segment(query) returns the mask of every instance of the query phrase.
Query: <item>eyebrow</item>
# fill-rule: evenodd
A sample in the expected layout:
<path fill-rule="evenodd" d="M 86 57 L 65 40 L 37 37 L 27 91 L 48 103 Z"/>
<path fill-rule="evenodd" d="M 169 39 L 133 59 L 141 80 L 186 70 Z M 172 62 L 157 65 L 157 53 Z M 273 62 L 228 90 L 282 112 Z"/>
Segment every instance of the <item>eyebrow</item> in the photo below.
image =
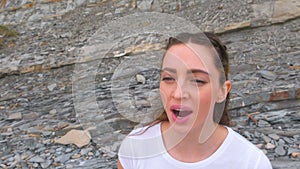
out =
<path fill-rule="evenodd" d="M 188 74 L 197 73 L 201 73 L 209 75 L 209 73 L 208 72 L 201 69 L 192 69 L 187 71 Z M 172 73 L 176 73 L 176 69 L 165 67 L 167 68 L 162 69 L 162 71 L 167 71 Z"/>
<path fill-rule="evenodd" d="M 201 69 L 193 69 L 186 71 L 190 74 L 191 73 L 201 73 L 209 75 L 209 73 L 208 72 Z"/>

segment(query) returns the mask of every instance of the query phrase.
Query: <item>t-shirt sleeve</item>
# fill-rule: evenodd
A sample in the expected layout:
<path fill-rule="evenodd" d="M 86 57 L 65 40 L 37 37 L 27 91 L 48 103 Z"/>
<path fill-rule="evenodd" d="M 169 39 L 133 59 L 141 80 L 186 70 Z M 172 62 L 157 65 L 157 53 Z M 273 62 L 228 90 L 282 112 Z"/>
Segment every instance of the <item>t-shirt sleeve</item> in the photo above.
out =
<path fill-rule="evenodd" d="M 120 163 L 124 169 L 133 169 L 133 164 L 131 163 L 133 163 L 132 159 L 128 158 L 120 157 L 119 158 Z"/>
<path fill-rule="evenodd" d="M 265 154 L 262 153 L 264 152 L 261 152 L 260 157 L 256 164 L 256 167 L 254 168 L 259 169 L 272 169 L 272 166 L 270 161 Z"/>

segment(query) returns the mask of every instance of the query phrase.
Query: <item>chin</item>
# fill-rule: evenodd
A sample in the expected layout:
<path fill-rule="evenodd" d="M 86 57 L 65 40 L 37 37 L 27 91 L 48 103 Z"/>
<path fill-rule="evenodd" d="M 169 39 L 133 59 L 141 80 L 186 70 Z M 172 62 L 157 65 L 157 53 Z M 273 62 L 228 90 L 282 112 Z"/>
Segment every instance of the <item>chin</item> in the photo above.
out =
<path fill-rule="evenodd" d="M 170 123 L 170 127 L 172 130 L 173 131 L 178 134 L 182 135 L 186 135 L 192 131 L 193 131 L 197 128 L 194 128 L 197 126 L 194 126 L 192 120 L 190 123 L 180 124 L 177 123 L 173 121 L 174 122 Z"/>

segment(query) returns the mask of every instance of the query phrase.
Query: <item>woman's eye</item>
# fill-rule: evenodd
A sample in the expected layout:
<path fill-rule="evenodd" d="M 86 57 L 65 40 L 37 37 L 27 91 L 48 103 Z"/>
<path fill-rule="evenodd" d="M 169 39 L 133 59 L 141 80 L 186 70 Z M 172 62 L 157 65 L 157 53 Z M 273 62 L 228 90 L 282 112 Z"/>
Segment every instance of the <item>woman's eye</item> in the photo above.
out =
<path fill-rule="evenodd" d="M 171 77 L 164 77 L 163 76 L 162 81 L 169 82 L 173 82 L 175 79 Z"/>
<path fill-rule="evenodd" d="M 208 82 L 198 79 L 194 79 L 191 81 L 197 84 L 206 84 Z"/>

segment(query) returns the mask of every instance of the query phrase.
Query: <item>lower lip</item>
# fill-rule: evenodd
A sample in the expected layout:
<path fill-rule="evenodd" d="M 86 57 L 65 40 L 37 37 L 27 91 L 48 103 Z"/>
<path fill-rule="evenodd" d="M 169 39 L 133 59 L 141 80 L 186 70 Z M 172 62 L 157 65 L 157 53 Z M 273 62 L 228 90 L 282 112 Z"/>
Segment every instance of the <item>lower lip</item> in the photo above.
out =
<path fill-rule="evenodd" d="M 190 114 L 184 117 L 180 118 L 178 118 L 172 111 L 172 117 L 175 122 L 175 123 L 179 124 L 183 124 L 187 122 L 191 114 Z"/>

